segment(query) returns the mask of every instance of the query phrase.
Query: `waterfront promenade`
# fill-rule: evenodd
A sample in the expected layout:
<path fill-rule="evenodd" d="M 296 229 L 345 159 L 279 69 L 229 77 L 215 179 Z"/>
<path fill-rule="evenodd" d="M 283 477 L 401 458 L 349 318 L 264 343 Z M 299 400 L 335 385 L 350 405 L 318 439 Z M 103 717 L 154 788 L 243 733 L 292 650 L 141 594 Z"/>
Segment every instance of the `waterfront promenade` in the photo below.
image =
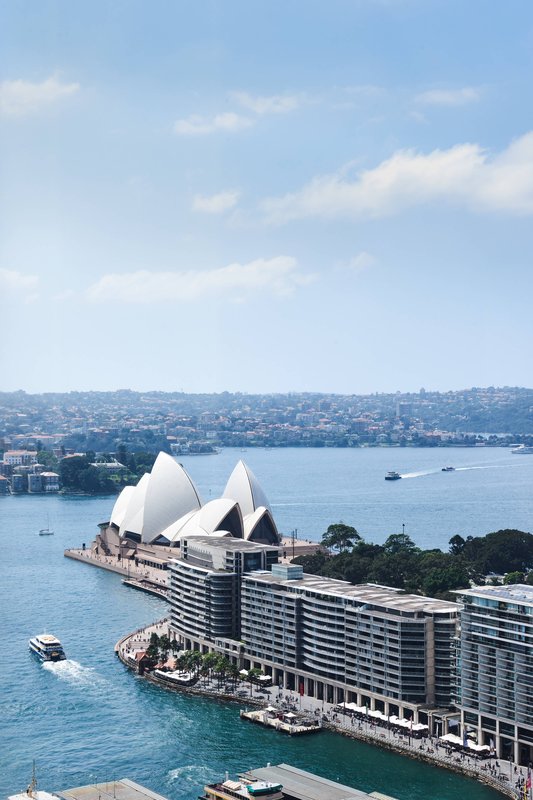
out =
<path fill-rule="evenodd" d="M 142 564 L 137 565 L 129 559 L 125 567 L 124 560 L 120 560 L 116 557 L 98 553 L 88 548 L 69 548 L 64 551 L 64 556 L 99 568 L 120 574 L 133 584 L 137 584 L 139 588 L 150 592 L 150 588 L 159 588 L 158 594 L 164 597 L 169 587 L 169 572 Z"/>
<path fill-rule="evenodd" d="M 435 737 L 414 738 L 407 733 L 399 733 L 392 728 L 380 725 L 371 720 L 360 721 L 346 714 L 340 713 L 335 705 L 309 697 L 301 697 L 297 692 L 270 687 L 257 686 L 247 682 L 238 684 L 235 691 L 227 681 L 220 685 L 216 679 L 202 677 L 192 686 L 174 685 L 150 673 L 146 677 L 152 682 L 164 688 L 211 697 L 220 701 L 228 701 L 256 707 L 274 706 L 280 709 L 295 709 L 296 713 L 322 720 L 323 727 L 333 732 L 421 761 L 456 772 L 479 781 L 516 800 L 523 798 L 523 786 L 527 778 L 527 769 L 503 760 L 494 758 L 482 760 L 453 750 Z M 149 643 L 151 634 L 155 632 L 159 636 L 169 633 L 168 620 L 164 619 L 125 635 L 115 646 L 115 651 L 122 662 L 130 669 L 137 669 L 138 659 L 136 654 L 145 650 Z"/>

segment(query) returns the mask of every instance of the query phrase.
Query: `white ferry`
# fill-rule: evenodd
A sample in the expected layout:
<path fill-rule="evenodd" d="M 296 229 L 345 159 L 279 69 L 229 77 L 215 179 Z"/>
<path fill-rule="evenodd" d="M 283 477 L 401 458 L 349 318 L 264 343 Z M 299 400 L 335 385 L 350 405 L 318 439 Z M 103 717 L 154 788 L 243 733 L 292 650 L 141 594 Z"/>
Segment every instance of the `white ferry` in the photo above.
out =
<path fill-rule="evenodd" d="M 60 641 L 54 636 L 50 634 L 42 634 L 34 637 L 29 640 L 29 649 L 43 661 L 50 661 L 54 662 L 67 659 Z"/>

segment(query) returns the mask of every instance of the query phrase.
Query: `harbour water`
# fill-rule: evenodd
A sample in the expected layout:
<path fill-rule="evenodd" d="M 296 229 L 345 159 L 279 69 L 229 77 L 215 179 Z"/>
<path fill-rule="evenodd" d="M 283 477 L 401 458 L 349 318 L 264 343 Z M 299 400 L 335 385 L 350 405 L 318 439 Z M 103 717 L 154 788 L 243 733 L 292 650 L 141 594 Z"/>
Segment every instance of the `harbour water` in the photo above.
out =
<path fill-rule="evenodd" d="M 205 782 L 246 768 L 284 761 L 366 790 L 381 790 L 404 800 L 454 800 L 467 794 L 471 800 L 488 800 L 498 795 L 482 785 L 370 746 L 326 733 L 296 740 L 241 722 L 237 706 L 163 691 L 130 674 L 115 657 L 112 647 L 122 634 L 165 615 L 166 603 L 123 586 L 119 576 L 63 558 L 63 549 L 92 540 L 98 522 L 108 519 L 114 498 L 27 496 L 0 498 L 0 544 L 3 570 L 0 586 L 1 677 L 0 716 L 0 798 L 27 786 L 35 758 L 41 788 L 52 789 L 128 776 L 175 800 L 194 800 Z M 225 451 L 215 456 L 181 459 L 205 498 L 218 496 L 235 462 L 242 457 L 252 468 L 270 499 L 280 528 L 287 533 L 298 527 L 298 535 L 316 540 L 329 523 L 341 519 L 355 526 L 367 539 L 380 542 L 404 524 L 417 545 L 445 547 L 452 534 L 482 534 L 505 526 L 531 530 L 533 459 L 503 450 L 382 450 L 311 450 Z M 27 652 L 28 637 L 46 630 L 60 637 L 69 660 L 55 665 L 41 665 Z M 407 476 L 391 485 L 382 479 L 390 468 Z M 49 517 L 55 536 L 37 536 Z M 454 464 L 456 473 L 440 473 L 445 464 Z"/>

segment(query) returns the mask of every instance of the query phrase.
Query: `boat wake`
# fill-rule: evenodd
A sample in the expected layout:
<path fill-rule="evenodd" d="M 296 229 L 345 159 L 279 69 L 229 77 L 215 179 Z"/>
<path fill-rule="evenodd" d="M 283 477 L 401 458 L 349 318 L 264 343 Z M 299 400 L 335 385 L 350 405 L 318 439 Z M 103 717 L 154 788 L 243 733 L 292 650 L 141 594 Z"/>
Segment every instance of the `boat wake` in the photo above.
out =
<path fill-rule="evenodd" d="M 83 685 L 94 685 L 102 680 L 96 674 L 93 668 L 85 667 L 78 662 L 70 659 L 54 662 L 44 662 L 42 665 L 44 669 L 52 673 L 58 678 L 72 684 Z"/>
<path fill-rule="evenodd" d="M 179 781 L 185 783 L 189 783 L 196 786 L 206 783 L 209 779 L 206 773 L 206 768 L 200 765 L 196 765 L 187 765 L 171 770 L 167 774 L 167 782 L 170 784 Z"/>
<path fill-rule="evenodd" d="M 401 478 L 404 479 L 414 478 L 419 477 L 425 476 L 433 474 L 436 474 L 437 470 L 432 470 L 428 471 L 421 471 L 409 473 L 401 474 Z"/>

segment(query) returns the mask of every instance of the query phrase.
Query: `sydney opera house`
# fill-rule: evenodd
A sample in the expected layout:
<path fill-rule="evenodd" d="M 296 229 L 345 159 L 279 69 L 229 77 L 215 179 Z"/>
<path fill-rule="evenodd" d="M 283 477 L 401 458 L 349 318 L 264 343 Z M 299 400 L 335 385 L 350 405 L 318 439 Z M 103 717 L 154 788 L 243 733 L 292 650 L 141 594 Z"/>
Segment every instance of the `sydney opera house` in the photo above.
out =
<path fill-rule="evenodd" d="M 150 473 L 145 473 L 136 485 L 125 487 L 115 502 L 109 522 L 102 523 L 95 544 L 103 553 L 123 557 L 141 556 L 144 562 L 157 566 L 178 555 L 182 539 L 196 536 L 231 537 L 259 544 L 279 545 L 280 539 L 267 498 L 251 470 L 240 460 L 231 474 L 221 497 L 202 503 L 198 490 L 184 468 L 170 456 L 162 452 L 158 456 Z"/>

